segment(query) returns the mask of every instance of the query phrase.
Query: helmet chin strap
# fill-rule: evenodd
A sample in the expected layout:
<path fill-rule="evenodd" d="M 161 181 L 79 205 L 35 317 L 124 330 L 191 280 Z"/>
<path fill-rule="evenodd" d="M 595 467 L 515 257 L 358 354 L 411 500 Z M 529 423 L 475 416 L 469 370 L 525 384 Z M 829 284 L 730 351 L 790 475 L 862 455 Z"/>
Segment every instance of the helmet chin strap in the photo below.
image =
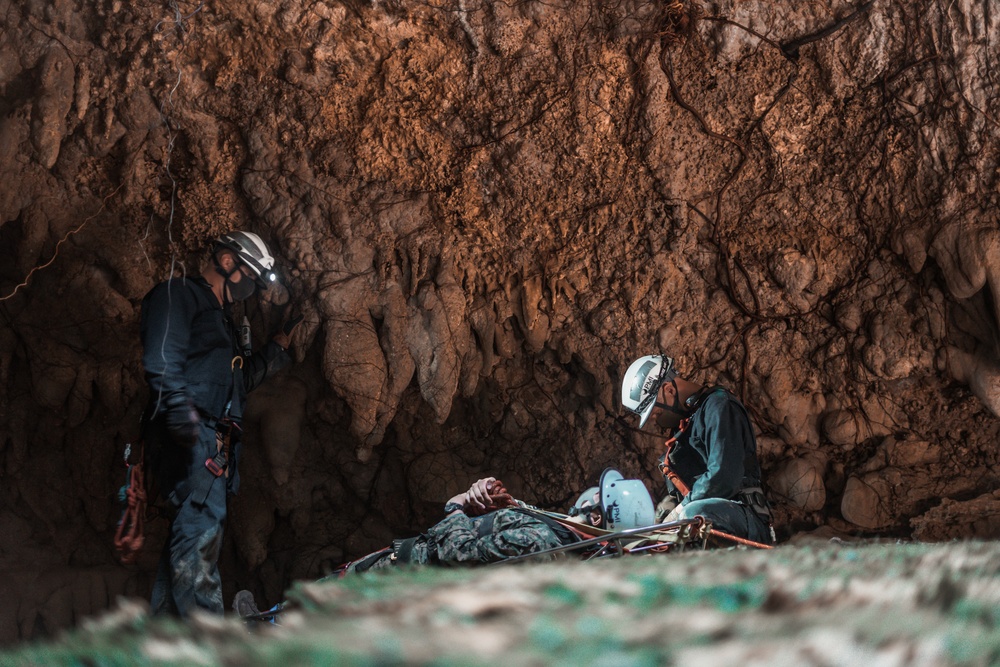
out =
<path fill-rule="evenodd" d="M 237 301 L 243 301 L 254 293 L 254 286 L 251 282 L 248 288 L 240 287 L 244 280 L 249 280 L 245 275 L 239 283 L 232 281 L 231 276 L 235 273 L 240 270 L 239 262 L 236 262 L 233 269 L 227 272 L 222 266 L 218 259 L 218 253 L 212 255 L 216 272 L 224 277 L 223 301 L 227 305 L 231 305 Z"/>
<path fill-rule="evenodd" d="M 669 405 L 658 401 L 655 404 L 656 406 L 673 413 L 683 418 L 687 418 L 693 412 L 680 401 L 678 388 L 675 379 L 671 379 L 670 384 L 674 387 L 673 404 Z"/>

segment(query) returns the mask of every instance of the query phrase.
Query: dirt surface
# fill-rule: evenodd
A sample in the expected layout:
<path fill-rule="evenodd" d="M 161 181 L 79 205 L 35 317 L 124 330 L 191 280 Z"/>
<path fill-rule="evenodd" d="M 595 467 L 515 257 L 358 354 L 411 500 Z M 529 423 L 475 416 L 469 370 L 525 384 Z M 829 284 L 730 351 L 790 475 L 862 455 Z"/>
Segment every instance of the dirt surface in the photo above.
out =
<path fill-rule="evenodd" d="M 121 568 L 111 549 L 125 441 L 134 439 L 145 396 L 138 339 L 138 303 L 157 280 L 198 269 L 210 237 L 238 226 L 261 234 L 277 252 L 283 285 L 245 309 L 260 342 L 293 310 L 307 316 L 294 341 L 297 365 L 250 398 L 241 495 L 233 502 L 222 564 L 226 599 L 242 587 L 273 600 L 294 580 L 307 579 L 438 519 L 442 502 L 482 475 L 500 476 L 517 497 L 562 510 L 610 464 L 660 490 L 655 463 L 663 442 L 623 421 L 617 391 L 630 359 L 663 350 L 696 382 L 726 384 L 746 402 L 760 432 L 761 461 L 783 539 L 803 533 L 947 539 L 1000 537 L 1000 353 L 1000 244 L 996 58 L 1000 12 L 970 0 L 631 2 L 549 2 L 234 0 L 143 2 L 63 0 L 0 0 L 0 534 L 0 595 L 0 642 L 43 636 L 110 605 L 118 594 L 146 594 L 165 530 L 155 519 L 137 566 Z"/>
<path fill-rule="evenodd" d="M 117 609 L 57 642 L 0 656 L 4 665 L 196 665 L 352 664 L 673 665 L 693 664 L 938 666 L 995 664 L 1000 657 L 1000 548 L 997 543 L 905 544 L 856 544 L 813 541 L 768 552 L 735 550 L 602 560 L 490 566 L 478 569 L 387 572 L 300 586 L 291 592 L 291 609 L 278 616 L 281 625 L 262 625 L 251 631 L 240 621 L 203 617 L 187 627 L 147 618 L 140 603 L 121 601 Z"/>

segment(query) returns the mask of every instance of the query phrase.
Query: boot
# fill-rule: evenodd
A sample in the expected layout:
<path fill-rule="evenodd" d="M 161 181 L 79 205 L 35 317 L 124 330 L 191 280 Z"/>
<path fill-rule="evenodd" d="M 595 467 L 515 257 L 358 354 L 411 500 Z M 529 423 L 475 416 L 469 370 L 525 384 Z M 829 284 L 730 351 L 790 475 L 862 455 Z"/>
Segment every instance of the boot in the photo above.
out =
<path fill-rule="evenodd" d="M 253 596 L 251 592 L 247 590 L 241 590 L 234 596 L 232 608 L 241 618 L 245 618 L 259 615 L 260 613 Z"/>

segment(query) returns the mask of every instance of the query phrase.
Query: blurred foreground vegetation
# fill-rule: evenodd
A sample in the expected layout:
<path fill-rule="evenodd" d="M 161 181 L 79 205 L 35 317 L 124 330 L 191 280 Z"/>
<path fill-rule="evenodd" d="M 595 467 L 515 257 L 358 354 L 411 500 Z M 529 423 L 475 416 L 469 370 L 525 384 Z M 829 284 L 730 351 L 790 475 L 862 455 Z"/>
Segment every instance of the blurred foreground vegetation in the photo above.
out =
<path fill-rule="evenodd" d="M 144 603 L 125 600 L 101 618 L 87 620 L 59 639 L 0 654 L 0 665 L 323 665 L 466 664 L 643 666 L 703 664 L 791 665 L 1000 665 L 1000 542 L 969 542 L 930 545 L 817 542 L 767 551 L 729 550 L 582 562 L 571 561 L 493 566 L 475 569 L 399 571 L 299 585 L 289 592 L 290 608 L 279 616 L 280 625 L 261 623 L 249 629 L 240 619 L 201 617 L 188 624 L 147 617 Z"/>

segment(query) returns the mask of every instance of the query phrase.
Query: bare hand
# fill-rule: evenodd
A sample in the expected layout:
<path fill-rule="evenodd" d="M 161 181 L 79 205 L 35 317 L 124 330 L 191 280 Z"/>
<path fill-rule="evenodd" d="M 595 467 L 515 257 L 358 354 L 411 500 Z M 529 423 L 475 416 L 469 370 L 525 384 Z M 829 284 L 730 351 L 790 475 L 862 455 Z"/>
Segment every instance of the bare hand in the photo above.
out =
<path fill-rule="evenodd" d="M 290 341 L 288 336 L 282 333 L 278 333 L 273 336 L 272 340 L 280 346 L 283 350 L 287 350 L 290 346 Z"/>
<path fill-rule="evenodd" d="M 465 506 L 481 511 L 483 511 L 493 504 L 491 496 L 489 494 L 496 479 L 492 477 L 488 477 L 479 480 L 473 484 L 467 492 Z"/>

